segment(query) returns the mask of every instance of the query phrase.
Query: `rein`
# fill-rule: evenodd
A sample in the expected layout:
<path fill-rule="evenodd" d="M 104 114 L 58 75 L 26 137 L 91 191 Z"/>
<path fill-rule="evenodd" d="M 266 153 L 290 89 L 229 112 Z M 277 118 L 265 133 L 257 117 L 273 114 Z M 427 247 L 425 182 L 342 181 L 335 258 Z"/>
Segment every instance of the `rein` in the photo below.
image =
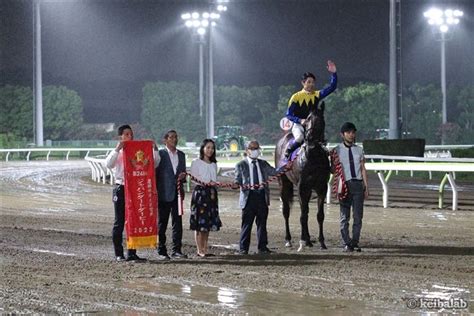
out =
<path fill-rule="evenodd" d="M 182 172 L 179 176 L 183 175 L 190 176 L 190 180 L 195 182 L 202 186 L 209 187 L 213 186 L 216 187 L 231 188 L 236 184 L 228 182 L 213 182 L 213 184 L 210 182 L 205 182 L 200 180 L 188 172 Z M 272 182 L 276 180 L 292 168 L 285 166 L 282 171 L 279 172 L 275 175 L 270 177 L 265 181 L 258 184 L 252 185 L 243 185 L 239 186 L 244 190 L 249 189 L 258 189 L 267 185 Z M 178 188 L 179 190 L 181 187 L 181 180 L 177 180 Z"/>
<path fill-rule="evenodd" d="M 182 175 L 189 176 L 191 180 L 202 186 L 207 187 L 215 187 L 232 188 L 236 183 L 222 182 L 213 182 L 211 185 L 211 182 L 205 182 L 200 180 L 188 172 L 183 172 L 178 175 L 177 183 L 178 201 L 178 212 L 180 216 L 184 214 L 183 199 L 181 196 L 182 182 L 183 181 L 179 179 Z M 278 179 L 288 171 L 292 169 L 292 166 L 289 167 L 285 165 L 283 169 L 275 175 L 270 177 L 265 181 L 258 184 L 252 185 L 242 185 L 238 186 L 243 190 L 258 189 L 262 188 L 266 186 L 270 183 Z"/>

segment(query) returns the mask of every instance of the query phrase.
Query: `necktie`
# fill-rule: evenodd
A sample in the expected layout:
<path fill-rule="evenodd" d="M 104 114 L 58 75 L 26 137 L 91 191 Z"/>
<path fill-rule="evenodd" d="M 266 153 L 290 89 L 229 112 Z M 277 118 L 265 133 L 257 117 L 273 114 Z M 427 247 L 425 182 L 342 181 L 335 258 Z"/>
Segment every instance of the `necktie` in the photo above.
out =
<path fill-rule="evenodd" d="M 352 179 L 356 179 L 356 174 L 354 162 L 354 158 L 351 149 L 351 147 L 349 147 L 348 150 L 349 156 L 349 160 L 351 176 Z"/>
<path fill-rule="evenodd" d="M 257 161 L 255 160 L 252 161 L 253 173 L 253 184 L 256 185 L 260 183 L 258 173 L 257 165 Z"/>

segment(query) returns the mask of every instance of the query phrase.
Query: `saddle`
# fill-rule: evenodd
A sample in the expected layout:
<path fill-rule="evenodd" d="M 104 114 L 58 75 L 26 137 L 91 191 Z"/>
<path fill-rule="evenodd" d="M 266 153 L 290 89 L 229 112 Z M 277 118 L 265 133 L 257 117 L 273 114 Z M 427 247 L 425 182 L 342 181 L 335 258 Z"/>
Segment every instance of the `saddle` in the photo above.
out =
<path fill-rule="evenodd" d="M 303 149 L 304 144 L 302 145 L 298 148 L 292 152 L 289 158 L 288 162 L 293 161 L 296 159 L 296 158 L 300 153 Z"/>
<path fill-rule="evenodd" d="M 288 162 L 293 161 L 296 159 L 296 158 L 300 153 L 303 150 L 304 144 L 292 152 L 288 160 L 283 157 L 279 162 L 277 167 L 278 169 L 282 169 Z M 284 148 L 282 148 L 283 153 L 294 141 L 294 136 L 290 133 L 289 132 L 286 136 L 286 137 L 288 140 L 288 141 Z"/>

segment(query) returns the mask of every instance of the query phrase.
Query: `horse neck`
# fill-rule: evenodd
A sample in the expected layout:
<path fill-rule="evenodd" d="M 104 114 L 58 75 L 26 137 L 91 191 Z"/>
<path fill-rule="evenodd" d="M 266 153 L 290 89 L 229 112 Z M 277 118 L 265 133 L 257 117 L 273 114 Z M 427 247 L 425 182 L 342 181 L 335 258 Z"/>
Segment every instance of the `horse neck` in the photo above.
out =
<path fill-rule="evenodd" d="M 320 159 L 322 157 L 326 156 L 326 153 L 321 144 L 319 141 L 305 141 L 305 150 L 307 159 L 312 161 Z"/>

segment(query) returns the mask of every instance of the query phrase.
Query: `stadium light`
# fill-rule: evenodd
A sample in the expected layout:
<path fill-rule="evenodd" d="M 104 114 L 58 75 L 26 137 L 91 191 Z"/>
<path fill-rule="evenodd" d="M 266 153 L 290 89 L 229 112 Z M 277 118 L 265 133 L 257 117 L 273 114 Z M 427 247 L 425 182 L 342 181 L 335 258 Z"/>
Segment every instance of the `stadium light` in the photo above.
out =
<path fill-rule="evenodd" d="M 186 12 L 180 15 L 182 20 L 183 20 L 186 27 L 191 29 L 199 44 L 199 102 L 200 116 L 203 117 L 204 95 L 204 46 L 207 42 L 208 47 L 207 62 L 208 69 L 207 76 L 207 109 L 206 126 L 208 138 L 214 138 L 214 105 L 213 82 L 213 69 L 212 46 L 212 28 L 217 25 L 216 21 L 220 19 L 221 15 L 217 12 L 212 11 L 195 12 Z M 223 12 L 227 11 L 227 6 L 219 4 L 216 11 Z"/>
<path fill-rule="evenodd" d="M 453 27 L 460 23 L 460 18 L 464 15 L 463 11 L 456 9 L 454 10 L 450 8 L 443 10 L 436 8 L 432 8 L 424 12 L 424 16 L 427 20 L 428 24 L 432 26 L 435 34 L 439 34 L 440 38 L 439 39 L 441 43 L 441 80 L 442 102 L 442 124 L 447 124 L 446 88 L 446 60 L 445 51 L 446 41 L 450 39 L 447 34 L 455 28 Z M 445 135 L 444 128 L 442 128 L 442 136 L 441 143 L 445 144 Z"/>

